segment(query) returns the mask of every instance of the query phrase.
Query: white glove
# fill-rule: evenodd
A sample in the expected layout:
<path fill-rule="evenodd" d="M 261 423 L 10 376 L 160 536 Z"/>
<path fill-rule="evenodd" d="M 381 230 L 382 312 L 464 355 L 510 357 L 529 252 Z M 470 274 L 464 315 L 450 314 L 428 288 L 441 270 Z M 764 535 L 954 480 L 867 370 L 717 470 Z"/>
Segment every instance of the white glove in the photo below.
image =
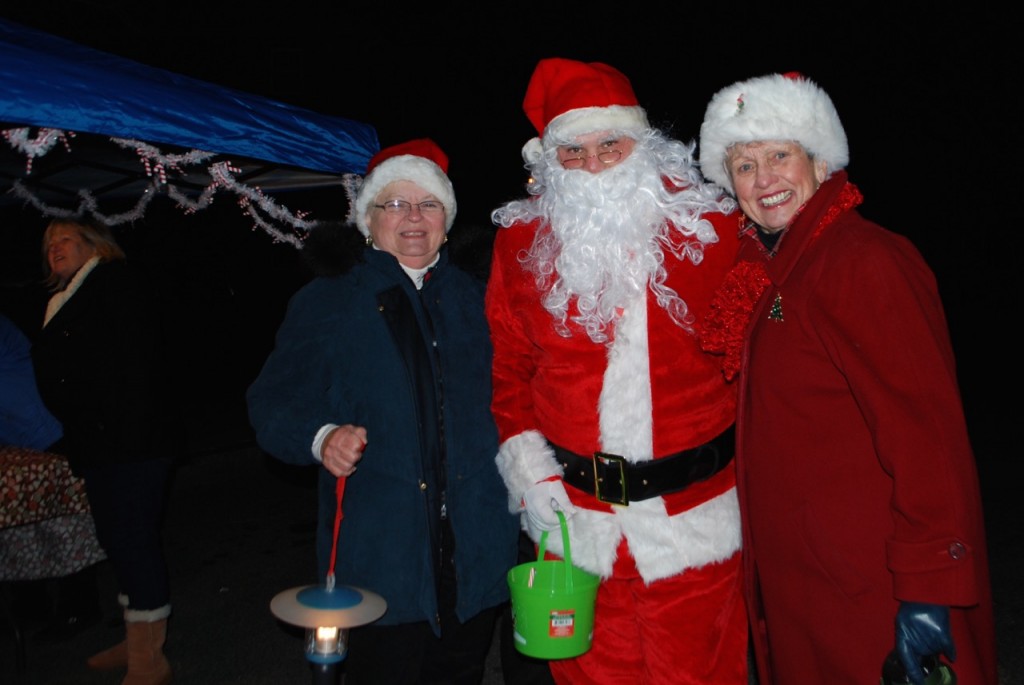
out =
<path fill-rule="evenodd" d="M 562 511 L 567 521 L 575 512 L 577 508 L 572 504 L 561 480 L 542 481 L 530 487 L 525 493 L 523 497 L 528 530 L 532 535 L 539 538 L 541 532 L 559 530 L 560 524 L 556 511 Z"/>

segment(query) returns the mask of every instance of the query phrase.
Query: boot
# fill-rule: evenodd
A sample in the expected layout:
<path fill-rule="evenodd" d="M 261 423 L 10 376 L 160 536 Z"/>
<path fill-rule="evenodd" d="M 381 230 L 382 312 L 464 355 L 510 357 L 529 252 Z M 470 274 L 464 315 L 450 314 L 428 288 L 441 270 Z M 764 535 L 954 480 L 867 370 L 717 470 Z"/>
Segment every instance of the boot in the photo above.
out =
<path fill-rule="evenodd" d="M 88 658 L 85 662 L 89 668 L 95 670 L 112 670 L 124 668 L 128 667 L 128 648 L 127 641 L 125 640 Z"/>
<path fill-rule="evenodd" d="M 121 685 L 168 685 L 172 678 L 171 667 L 163 652 L 163 648 L 166 638 L 167 618 L 151 622 L 138 621 L 126 623 L 127 637 L 127 660 L 128 668 L 126 676 Z"/>
<path fill-rule="evenodd" d="M 128 662 L 128 649 L 126 640 L 122 640 L 121 642 L 88 658 L 86 661 L 87 666 L 94 670 L 111 670 L 127 668 Z M 127 609 L 128 603 L 128 597 L 123 594 L 118 594 L 118 604 Z"/>

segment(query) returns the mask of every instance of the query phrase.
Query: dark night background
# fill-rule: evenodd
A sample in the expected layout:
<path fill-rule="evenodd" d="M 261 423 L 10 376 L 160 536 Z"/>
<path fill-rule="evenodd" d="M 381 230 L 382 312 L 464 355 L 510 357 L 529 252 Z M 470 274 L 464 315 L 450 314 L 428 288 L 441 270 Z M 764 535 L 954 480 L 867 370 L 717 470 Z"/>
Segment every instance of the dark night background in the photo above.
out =
<path fill-rule="evenodd" d="M 118 0 L 69 2 L 39 0 L 0 10 L 5 18 L 160 68 L 375 126 L 382 147 L 418 136 L 431 136 L 448 152 L 460 209 L 456 225 L 490 226 L 489 211 L 523 192 L 522 144 L 535 134 L 520 108 L 525 87 L 537 59 L 551 55 L 607 62 L 627 73 L 652 123 L 687 141 L 697 138 L 706 102 L 721 86 L 767 72 L 799 70 L 818 82 L 834 99 L 851 143 L 850 178 L 865 192 L 864 214 L 913 240 L 937 274 L 950 322 L 972 431 L 979 442 L 1008 434 L 1010 402 L 1001 390 L 1018 371 L 1010 325 L 1020 306 L 1011 303 L 1009 245 L 1017 223 L 1009 170 L 1022 145 L 1019 78 L 1012 72 L 1016 22 L 1003 13 L 957 3 L 878 3 L 826 10 L 823 3 L 752 9 L 736 4 L 651 3 L 646 10 L 599 11 L 582 3 L 551 2 L 541 8 L 507 2 L 457 8 L 435 5 L 406 9 L 301 0 L 263 8 L 241 3 L 141 3 Z M 155 210 L 122 239 L 160 265 L 161 278 L 176 286 L 169 296 L 187 317 L 182 354 L 234 363 L 213 365 L 243 383 L 261 361 L 286 298 L 304 277 L 292 247 L 273 244 L 225 202 L 193 217 Z M 346 210 L 344 194 L 337 189 L 319 193 L 313 218 L 342 218 Z M 3 213 L 4 233 L 46 225 L 32 209 Z M 35 270 L 38 232 L 15 240 Z"/>
<path fill-rule="evenodd" d="M 434 138 L 451 157 L 450 173 L 460 203 L 456 225 L 490 226 L 489 211 L 524 192 L 520 147 L 535 133 L 520 109 L 526 85 L 538 58 L 553 56 L 608 62 L 628 75 L 652 123 L 684 141 L 696 139 L 706 103 L 719 88 L 740 79 L 776 71 L 802 71 L 832 96 L 850 140 L 850 178 L 864 193 L 863 215 L 912 239 L 936 273 L 951 329 L 965 406 L 984 485 L 1008 494 L 1013 486 L 1010 434 L 1019 404 L 1011 380 L 1019 375 L 1015 317 L 1022 311 L 1011 291 L 1010 247 L 1020 228 L 1018 158 L 1022 149 L 1020 21 L 983 3 L 923 2 L 855 3 L 769 3 L 754 9 L 738 3 L 644 3 L 602 11 L 595 3 L 426 3 L 409 10 L 392 3 L 337 3 L 296 0 L 283 4 L 38 0 L 0 9 L 3 17 L 121 56 L 221 85 L 374 125 L 382 147 L 422 135 Z M 212 432 L 235 428 L 245 436 L 243 390 L 262 364 L 288 298 L 306 277 L 294 247 L 271 243 L 227 201 L 193 217 L 158 210 L 122 237 L 128 249 L 153 264 L 178 327 L 173 334 L 191 403 L 190 440 L 197 445 L 209 442 Z M 3 209 L 0 216 L 4 268 L 38 269 L 38 241 L 47 220 L 30 209 Z M 346 212 L 344 193 L 338 188 L 316 196 L 314 218 L 341 219 Z M 1019 518 L 1019 503 L 985 514 Z"/>

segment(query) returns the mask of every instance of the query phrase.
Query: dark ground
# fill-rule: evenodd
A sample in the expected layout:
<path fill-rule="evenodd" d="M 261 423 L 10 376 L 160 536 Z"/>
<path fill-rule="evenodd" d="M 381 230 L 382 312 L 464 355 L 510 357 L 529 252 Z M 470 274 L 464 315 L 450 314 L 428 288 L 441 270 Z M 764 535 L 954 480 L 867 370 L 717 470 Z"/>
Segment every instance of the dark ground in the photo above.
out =
<path fill-rule="evenodd" d="M 202 685 L 288 685 L 311 682 L 312 674 L 302 652 L 301 630 L 278 622 L 269 611 L 269 602 L 279 591 L 315 582 L 313 529 L 315 517 L 314 471 L 275 462 L 255 448 L 243 430 L 183 461 L 176 475 L 170 499 L 166 533 L 174 606 L 166 652 L 175 671 L 175 683 Z M 1000 685 L 1024 685 L 1024 595 L 1017 577 L 1024 560 L 1019 512 L 1007 451 L 998 445 L 980 442 L 978 454 L 986 507 L 1001 668 Z M 28 643 L 26 671 L 19 674 L 15 667 L 15 643 L 6 626 L 0 635 L 0 683 L 7 685 L 117 685 L 120 674 L 91 672 L 83 666 L 86 657 L 121 638 L 109 563 L 100 563 L 100 578 L 103 585 L 105 621 L 66 643 L 52 646 Z M 498 685 L 503 682 L 496 654 L 493 650 L 484 685 Z M 31 595 L 32 583 L 14 588 L 20 597 Z M 29 619 L 29 632 L 41 625 Z"/>
<path fill-rule="evenodd" d="M 316 512 L 315 470 L 284 465 L 264 455 L 241 436 L 210 452 L 191 457 L 181 464 L 173 483 L 166 526 L 166 547 L 171 573 L 173 613 L 169 623 L 166 653 L 175 673 L 175 683 L 202 685 L 286 685 L 311 682 L 312 673 L 302 651 L 302 630 L 277 621 L 268 608 L 273 596 L 289 588 L 315 583 L 314 528 Z M 105 618 L 99 625 L 60 645 L 27 644 L 27 669 L 17 673 L 14 636 L 5 624 L 0 629 L 0 685 L 117 685 L 124 672 L 93 672 L 84 667 L 85 658 L 123 638 L 109 561 L 98 565 Z M 14 597 L 25 598 L 41 593 L 40 582 L 15 584 Z M 487 684 L 503 682 L 496 665 L 488 670 Z M 38 619 L 26 618 L 26 632 L 31 633 L 43 626 Z"/>

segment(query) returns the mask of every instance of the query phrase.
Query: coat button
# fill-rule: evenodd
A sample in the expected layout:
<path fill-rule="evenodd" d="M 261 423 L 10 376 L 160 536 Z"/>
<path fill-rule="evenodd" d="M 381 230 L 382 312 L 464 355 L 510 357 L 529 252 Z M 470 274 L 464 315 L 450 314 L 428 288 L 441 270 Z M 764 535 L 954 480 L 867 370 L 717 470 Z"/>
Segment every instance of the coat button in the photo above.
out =
<path fill-rule="evenodd" d="M 958 560 L 966 557 L 967 553 L 965 546 L 959 542 L 954 542 L 949 545 L 948 552 L 952 559 Z"/>

